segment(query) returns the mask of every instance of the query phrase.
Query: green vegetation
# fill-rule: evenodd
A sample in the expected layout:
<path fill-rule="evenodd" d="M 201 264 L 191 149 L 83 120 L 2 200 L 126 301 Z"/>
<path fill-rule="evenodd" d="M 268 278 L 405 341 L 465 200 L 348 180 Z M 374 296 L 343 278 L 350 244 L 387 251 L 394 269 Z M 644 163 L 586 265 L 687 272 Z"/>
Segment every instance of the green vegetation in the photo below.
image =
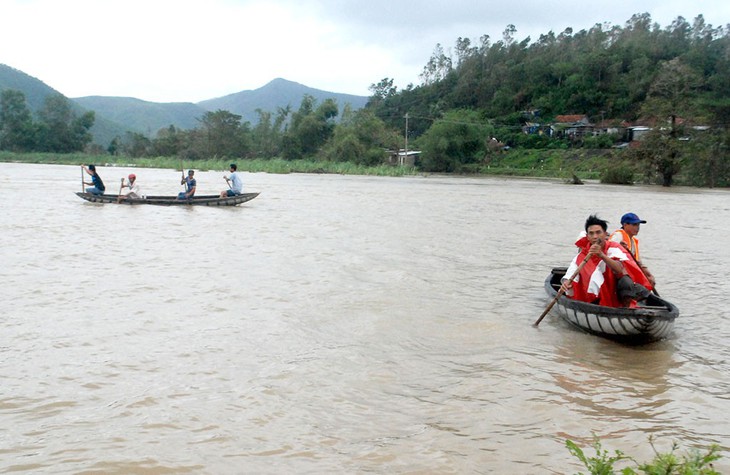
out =
<path fill-rule="evenodd" d="M 515 39 L 516 29 L 510 24 L 497 42 L 484 35 L 476 45 L 466 38 L 457 38 L 453 57 L 438 44 L 421 74 L 423 84 L 399 90 L 388 77 L 371 86 L 372 95 L 365 108 L 355 111 L 345 108 L 340 119 L 337 105 L 331 98 L 320 102 L 305 94 L 298 109 L 287 107 L 272 111 L 257 110 L 259 122 L 254 125 L 228 110 L 207 111 L 193 129 L 161 128 L 154 136 L 131 132 L 113 139 L 106 149 L 89 145 L 88 129 L 94 122 L 93 114 L 76 118 L 57 96 L 50 98 L 36 120 L 27 110 L 22 91 L 3 90 L 0 108 L 0 151 L 73 153 L 82 150 L 98 156 L 109 154 L 105 162 L 143 163 L 151 157 L 167 157 L 206 167 L 206 163 L 236 160 L 242 170 L 315 171 L 330 173 L 452 173 L 600 179 L 603 183 L 629 183 L 730 187 L 730 30 L 706 24 L 701 14 L 690 23 L 680 16 L 665 29 L 653 22 L 648 14 L 634 15 L 623 27 L 598 24 L 588 30 L 543 34 L 536 41 Z M 400 149 L 419 150 L 413 169 L 399 170 L 391 157 Z M 643 138 L 629 125 L 645 126 Z"/>
<path fill-rule="evenodd" d="M 631 457 L 617 450 L 611 455 L 608 450 L 603 449 L 599 439 L 595 438 L 593 445 L 596 455 L 591 457 L 587 456 L 574 442 L 567 440 L 566 445 L 570 453 L 583 463 L 591 475 L 611 475 L 617 473 L 625 475 L 638 475 L 642 473 L 646 475 L 721 475 L 712 467 L 712 462 L 721 458 L 719 446 L 713 445 L 703 454 L 696 450 L 692 450 L 687 454 L 679 456 L 675 453 L 678 448 L 677 443 L 673 444 L 672 449 L 664 454 L 657 451 L 651 438 L 650 443 L 655 455 L 654 459 L 650 462 L 638 463 Z M 626 467 L 617 472 L 614 465 L 626 461 L 630 461 L 636 464 L 636 468 Z"/>
<path fill-rule="evenodd" d="M 44 105 L 38 114 L 40 120 L 34 120 L 27 106 L 24 93 L 16 90 L 9 89 L 3 91 L 0 95 L 0 150 L 5 150 L 25 152 L 44 152 L 69 153 L 83 150 L 92 140 L 89 130 L 94 124 L 95 116 L 94 112 L 88 112 L 79 117 L 74 113 L 68 100 L 60 94 L 53 94 L 46 97 Z"/>
<path fill-rule="evenodd" d="M 94 164 L 105 166 L 116 166 L 146 168 L 164 168 L 180 170 L 181 165 L 186 168 L 194 168 L 198 170 L 228 170 L 230 159 L 214 159 L 190 161 L 183 161 L 175 157 L 146 157 L 140 158 L 118 157 L 111 157 L 107 155 L 94 155 L 81 153 L 69 154 L 27 153 L 20 154 L 0 151 L 0 162 L 69 165 Z M 317 173 L 384 176 L 397 176 L 414 175 L 419 173 L 414 167 L 395 167 L 384 165 L 368 166 L 345 162 L 328 162 L 305 160 L 293 160 L 273 159 L 267 160 L 254 159 L 237 162 L 239 172 L 262 172 L 278 174 L 299 173 Z"/>

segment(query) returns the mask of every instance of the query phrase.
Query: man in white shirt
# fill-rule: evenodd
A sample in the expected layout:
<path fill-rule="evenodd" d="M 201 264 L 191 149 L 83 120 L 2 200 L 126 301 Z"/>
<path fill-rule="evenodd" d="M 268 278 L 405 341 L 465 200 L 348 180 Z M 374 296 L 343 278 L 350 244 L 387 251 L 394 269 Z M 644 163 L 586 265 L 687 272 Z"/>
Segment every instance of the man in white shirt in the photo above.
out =
<path fill-rule="evenodd" d="M 128 182 L 126 185 L 124 182 L 124 178 L 121 179 L 122 182 L 117 202 L 120 203 L 122 199 L 143 199 L 144 197 L 141 192 L 140 186 L 136 181 L 136 175 L 131 173 L 128 177 Z M 129 188 L 130 192 L 122 196 L 121 189 L 125 187 Z"/>
<path fill-rule="evenodd" d="M 229 188 L 228 190 L 225 190 L 220 193 L 221 198 L 236 196 L 241 194 L 243 189 L 243 184 L 241 179 L 237 172 L 237 165 L 233 162 L 230 166 L 230 176 L 224 176 L 224 178 L 228 184 Z"/>

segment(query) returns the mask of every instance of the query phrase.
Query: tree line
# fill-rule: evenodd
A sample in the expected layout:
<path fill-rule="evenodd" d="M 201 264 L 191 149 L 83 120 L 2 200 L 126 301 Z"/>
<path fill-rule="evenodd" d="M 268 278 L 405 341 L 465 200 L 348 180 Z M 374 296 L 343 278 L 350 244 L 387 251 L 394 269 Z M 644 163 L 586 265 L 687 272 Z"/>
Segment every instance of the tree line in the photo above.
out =
<path fill-rule="evenodd" d="M 91 111 L 79 115 L 74 112 L 69 102 L 64 96 L 57 94 L 47 96 L 41 109 L 35 119 L 26 103 L 25 96 L 21 91 L 13 90 L 4 90 L 0 96 L 0 150 L 6 150 L 16 152 L 40 152 L 69 153 L 83 150 L 93 140 L 89 130 L 93 126 L 95 119 L 95 113 Z"/>
<path fill-rule="evenodd" d="M 693 174 L 693 183 L 708 186 L 730 186 L 729 129 L 730 115 L 730 39 L 728 27 L 712 28 L 700 14 L 691 24 L 680 16 L 665 29 L 653 22 L 648 14 L 634 15 L 623 27 L 598 24 L 587 30 L 543 34 L 534 42 L 529 38 L 517 41 L 515 26 L 509 25 L 498 42 L 485 35 L 475 44 L 467 38 L 458 38 L 452 50 L 437 45 L 421 76 L 422 84 L 399 89 L 389 77 L 370 86 L 372 94 L 365 108 L 353 112 L 347 105 L 341 110 L 332 98 L 320 103 L 306 95 L 296 111 L 290 106 L 272 111 L 257 110 L 258 122 L 254 125 L 225 110 L 205 113 L 195 129 L 163 128 L 152 137 L 132 131 L 112 141 L 106 152 L 131 156 L 177 156 L 192 160 L 217 157 L 303 159 L 353 162 L 364 165 L 377 165 L 387 159 L 386 150 L 399 150 L 406 143 L 422 152 L 416 166 L 423 171 L 462 172 L 481 166 L 507 148 L 544 149 L 611 148 L 624 139 L 620 135 L 586 136 L 578 140 L 530 131 L 526 124 L 550 124 L 558 114 L 582 114 L 606 130 L 629 124 L 648 124 L 652 130 L 643 147 L 617 152 L 619 159 L 640 165 L 647 176 L 655 174 L 663 185 L 671 185 L 676 174 L 685 169 Z M 93 112 L 76 118 L 61 97 L 50 97 L 34 122 L 18 91 L 3 91 L 0 107 L 0 148 L 18 151 L 77 151 L 89 146 L 88 128 L 93 124 Z"/>

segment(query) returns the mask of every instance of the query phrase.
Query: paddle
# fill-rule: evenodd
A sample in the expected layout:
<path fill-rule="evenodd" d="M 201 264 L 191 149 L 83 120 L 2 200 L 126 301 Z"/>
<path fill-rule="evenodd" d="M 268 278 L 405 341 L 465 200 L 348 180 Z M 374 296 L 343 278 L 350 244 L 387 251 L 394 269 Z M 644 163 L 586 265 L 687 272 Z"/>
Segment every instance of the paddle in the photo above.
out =
<path fill-rule="evenodd" d="M 81 191 L 82 193 L 85 191 L 84 188 L 84 179 L 83 181 L 84 175 L 84 168 L 82 164 L 80 168 L 81 172 Z"/>
<path fill-rule="evenodd" d="M 546 308 L 542 314 L 536 321 L 533 326 L 538 326 L 541 321 L 552 308 L 564 292 L 562 284 L 556 296 L 550 303 Z M 576 270 L 570 278 L 568 279 L 567 284 L 573 283 L 573 281 L 583 268 L 590 258 L 592 254 L 587 254 Z"/>
<path fill-rule="evenodd" d="M 124 179 L 122 176 L 121 180 L 120 189 L 118 194 L 117 203 L 120 203 L 123 197 L 122 196 L 122 190 L 124 186 Z"/>

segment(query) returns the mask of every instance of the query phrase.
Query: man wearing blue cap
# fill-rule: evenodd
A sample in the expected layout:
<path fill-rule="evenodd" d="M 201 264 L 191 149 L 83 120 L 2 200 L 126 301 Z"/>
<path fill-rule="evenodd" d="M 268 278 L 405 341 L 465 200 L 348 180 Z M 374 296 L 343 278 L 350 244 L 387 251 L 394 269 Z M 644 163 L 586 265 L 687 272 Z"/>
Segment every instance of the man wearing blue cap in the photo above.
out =
<path fill-rule="evenodd" d="M 639 232 L 641 223 L 645 225 L 646 221 L 641 219 L 634 213 L 628 212 L 621 217 L 621 229 L 616 230 L 610 237 L 611 241 L 619 243 L 628 250 L 642 270 L 647 278 L 654 287 L 655 284 L 655 278 L 645 265 L 641 262 L 639 248 L 639 242 L 636 236 Z"/>

